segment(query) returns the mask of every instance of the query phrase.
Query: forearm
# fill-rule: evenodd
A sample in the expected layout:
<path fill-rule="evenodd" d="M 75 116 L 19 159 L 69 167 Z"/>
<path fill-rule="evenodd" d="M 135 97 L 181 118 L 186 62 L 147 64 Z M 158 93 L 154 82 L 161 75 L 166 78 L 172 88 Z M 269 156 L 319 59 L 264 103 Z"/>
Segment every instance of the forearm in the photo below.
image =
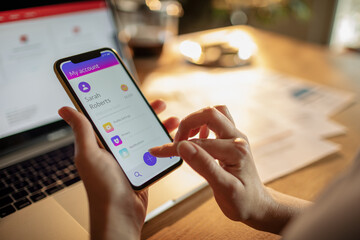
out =
<path fill-rule="evenodd" d="M 250 219 L 244 223 L 259 230 L 265 231 L 277 234 L 280 234 L 290 220 L 298 215 L 307 207 L 311 204 L 311 202 L 301 199 L 284 194 L 276 191 L 270 188 L 265 189 L 268 194 L 265 198 L 263 205 L 260 210 L 258 215 L 254 218 Z"/>

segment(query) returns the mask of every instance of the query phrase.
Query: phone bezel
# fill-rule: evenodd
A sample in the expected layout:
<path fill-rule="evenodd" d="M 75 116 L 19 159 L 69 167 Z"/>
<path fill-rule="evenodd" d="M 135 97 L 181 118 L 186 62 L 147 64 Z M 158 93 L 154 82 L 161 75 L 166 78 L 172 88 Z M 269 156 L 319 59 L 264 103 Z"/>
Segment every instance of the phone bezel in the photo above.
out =
<path fill-rule="evenodd" d="M 60 82 L 78 111 L 82 112 L 87 118 L 90 122 L 96 134 L 98 140 L 102 147 L 106 149 L 109 152 L 116 158 L 105 141 L 92 120 L 78 97 L 72 88 L 69 82 L 66 77 L 63 73 L 61 69 L 61 63 L 69 61 L 80 62 L 96 58 L 101 56 L 101 52 L 106 51 L 112 51 L 117 58 L 131 80 L 135 85 L 137 90 L 149 108 L 164 131 L 171 141 L 173 140 L 167 131 L 165 127 L 161 122 L 141 91 L 134 78 L 129 71 L 115 50 L 110 48 L 102 48 L 99 49 L 71 56 L 57 60 L 54 64 L 54 70 Z M 140 186 L 133 185 L 128 176 L 124 173 L 133 189 L 136 190 L 141 190 L 149 186 L 157 181 L 178 167 L 182 164 L 183 160 L 180 158 L 178 162 L 151 178 Z M 119 165 L 122 170 L 123 170 L 119 162 L 116 161 Z"/>

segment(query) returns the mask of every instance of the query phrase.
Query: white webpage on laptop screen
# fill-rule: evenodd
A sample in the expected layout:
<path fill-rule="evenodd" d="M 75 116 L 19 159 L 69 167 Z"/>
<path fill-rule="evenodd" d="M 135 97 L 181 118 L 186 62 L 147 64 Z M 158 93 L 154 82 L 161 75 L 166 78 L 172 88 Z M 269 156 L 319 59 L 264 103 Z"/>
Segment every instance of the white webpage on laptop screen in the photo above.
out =
<path fill-rule="evenodd" d="M 103 2 L 94 1 L 89 8 L 89 2 L 80 2 L 74 7 L 60 8 L 70 4 L 64 4 L 3 12 L 0 13 L 0 138 L 2 138 L 59 120 L 57 110 L 64 105 L 73 106 L 60 84 L 53 73 L 53 64 L 57 59 L 102 47 L 115 47 L 114 28 L 108 10 Z"/>

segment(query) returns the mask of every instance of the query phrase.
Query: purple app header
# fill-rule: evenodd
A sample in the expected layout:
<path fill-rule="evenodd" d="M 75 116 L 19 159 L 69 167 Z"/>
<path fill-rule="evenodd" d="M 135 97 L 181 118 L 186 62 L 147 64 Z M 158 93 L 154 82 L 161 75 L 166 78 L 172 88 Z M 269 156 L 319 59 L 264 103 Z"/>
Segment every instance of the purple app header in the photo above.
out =
<path fill-rule="evenodd" d="M 61 67 L 61 68 L 63 72 L 66 76 L 68 80 L 69 80 L 82 76 L 113 66 L 119 64 L 119 63 L 116 57 L 111 52 L 105 51 L 106 52 L 102 52 L 100 57 L 78 63 L 72 63 L 71 61 L 64 63 Z"/>

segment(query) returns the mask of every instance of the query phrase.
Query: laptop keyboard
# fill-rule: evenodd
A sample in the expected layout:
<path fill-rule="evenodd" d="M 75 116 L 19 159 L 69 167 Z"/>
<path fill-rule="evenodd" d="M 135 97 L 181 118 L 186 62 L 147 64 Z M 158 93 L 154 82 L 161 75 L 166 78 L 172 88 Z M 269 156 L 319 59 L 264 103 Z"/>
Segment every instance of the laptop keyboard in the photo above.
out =
<path fill-rule="evenodd" d="M 56 192 L 79 181 L 80 181 L 74 162 L 74 146 L 72 144 L 61 148 L 42 155 L 16 164 L 0 170 L 0 217 L 2 218 L 7 216 L 46 197 L 51 195 Z"/>

